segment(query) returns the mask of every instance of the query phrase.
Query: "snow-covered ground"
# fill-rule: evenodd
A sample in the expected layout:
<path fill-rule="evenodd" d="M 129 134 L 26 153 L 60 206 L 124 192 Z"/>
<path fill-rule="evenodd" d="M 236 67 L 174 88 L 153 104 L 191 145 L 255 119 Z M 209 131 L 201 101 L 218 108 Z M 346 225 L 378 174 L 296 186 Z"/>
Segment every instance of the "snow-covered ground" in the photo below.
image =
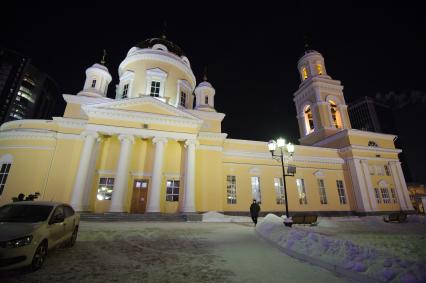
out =
<path fill-rule="evenodd" d="M 270 213 L 257 227 L 257 232 L 263 237 L 275 243 L 289 253 L 294 252 L 303 257 L 307 257 L 318 264 L 325 263 L 331 266 L 337 266 L 344 272 L 363 276 L 368 280 L 376 280 L 384 282 L 426 282 L 426 228 L 424 217 L 409 217 L 408 223 L 385 223 L 380 216 L 362 217 L 326 218 L 319 218 L 318 226 L 309 226 L 295 225 L 291 228 L 286 228 L 283 224 L 283 219 Z"/>
<path fill-rule="evenodd" d="M 284 254 L 275 247 L 258 237 L 252 223 L 199 223 L 107 222 L 81 222 L 77 243 L 73 248 L 56 250 L 50 253 L 44 267 L 35 273 L 21 274 L 17 272 L 0 273 L 0 282 L 167 282 L 245 282 L 289 282 L 293 283 L 318 282 L 349 282 L 326 270 L 295 259 Z"/>

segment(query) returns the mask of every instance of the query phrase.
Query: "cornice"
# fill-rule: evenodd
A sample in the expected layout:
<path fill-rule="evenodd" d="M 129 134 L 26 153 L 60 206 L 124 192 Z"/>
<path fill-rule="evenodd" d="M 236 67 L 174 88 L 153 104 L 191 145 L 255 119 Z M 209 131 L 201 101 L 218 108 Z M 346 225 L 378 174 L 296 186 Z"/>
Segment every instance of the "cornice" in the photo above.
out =
<path fill-rule="evenodd" d="M 86 105 L 102 103 L 114 101 L 114 100 L 109 98 L 103 97 L 93 97 L 81 95 L 77 95 L 63 94 L 63 96 L 64 100 L 68 103 L 75 104 L 79 104 Z"/>
<path fill-rule="evenodd" d="M 29 130 L 24 129 L 21 129 L 17 130 L 9 130 L 0 132 L 0 139 L 20 139 L 18 140 L 27 139 L 50 140 L 55 140 L 56 138 L 56 132 L 47 131 Z"/>
<path fill-rule="evenodd" d="M 402 150 L 400 149 L 391 149 L 387 148 L 373 147 L 356 145 L 353 145 L 349 146 L 339 149 L 340 152 L 344 152 L 353 150 L 370 151 L 368 152 L 374 151 L 372 152 L 390 153 L 394 153 L 398 154 L 402 152 Z"/>
<path fill-rule="evenodd" d="M 183 111 L 188 113 L 192 115 L 201 119 L 214 120 L 221 122 L 224 118 L 226 115 L 223 113 L 208 111 L 203 111 L 192 109 L 187 109 L 183 110 Z"/>
<path fill-rule="evenodd" d="M 199 139 L 208 140 L 217 140 L 224 141 L 226 139 L 227 135 L 226 133 L 220 133 L 204 132 L 200 132 L 198 133 L 198 137 Z"/>
<path fill-rule="evenodd" d="M 84 129 L 87 124 L 87 120 L 79 119 L 68 118 L 58 117 L 54 117 L 52 118 L 60 127 L 64 128 L 83 129 Z"/>

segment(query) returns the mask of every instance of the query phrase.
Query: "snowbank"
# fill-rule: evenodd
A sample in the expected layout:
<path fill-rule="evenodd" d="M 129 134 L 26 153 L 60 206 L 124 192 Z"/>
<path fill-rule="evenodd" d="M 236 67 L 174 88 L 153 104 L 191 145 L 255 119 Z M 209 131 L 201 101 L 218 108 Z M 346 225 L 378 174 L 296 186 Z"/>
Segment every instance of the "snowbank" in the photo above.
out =
<path fill-rule="evenodd" d="M 402 282 L 407 283 L 422 282 L 426 282 L 426 266 L 423 261 L 419 260 L 418 261 L 403 259 L 392 254 L 392 249 L 387 253 L 368 246 L 361 246 L 349 240 L 345 240 L 334 237 L 325 236 L 307 229 L 300 229 L 296 227 L 288 228 L 283 225 L 283 219 L 273 214 L 269 214 L 257 225 L 256 230 L 262 237 L 276 244 L 285 252 L 300 259 L 306 260 L 314 264 L 336 271 L 354 279 L 366 282 L 382 281 L 383 282 Z"/>
<path fill-rule="evenodd" d="M 202 221 L 205 222 L 252 222 L 252 221 L 250 217 L 240 216 L 235 216 L 225 215 L 216 211 L 210 211 L 203 214 L 202 215 Z"/>

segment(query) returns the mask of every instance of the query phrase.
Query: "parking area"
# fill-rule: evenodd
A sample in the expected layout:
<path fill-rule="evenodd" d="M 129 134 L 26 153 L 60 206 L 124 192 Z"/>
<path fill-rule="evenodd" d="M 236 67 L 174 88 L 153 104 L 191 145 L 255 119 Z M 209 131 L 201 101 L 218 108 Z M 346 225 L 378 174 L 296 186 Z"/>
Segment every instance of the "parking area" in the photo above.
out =
<path fill-rule="evenodd" d="M 343 278 L 339 277 L 328 271 L 294 259 L 284 254 L 258 237 L 251 223 L 199 223 L 131 222 L 82 222 L 76 245 L 69 249 L 58 249 L 50 253 L 42 269 L 34 273 L 10 272 L 1 273 L 2 282 L 124 282 L 295 282 L 348 282 Z"/>

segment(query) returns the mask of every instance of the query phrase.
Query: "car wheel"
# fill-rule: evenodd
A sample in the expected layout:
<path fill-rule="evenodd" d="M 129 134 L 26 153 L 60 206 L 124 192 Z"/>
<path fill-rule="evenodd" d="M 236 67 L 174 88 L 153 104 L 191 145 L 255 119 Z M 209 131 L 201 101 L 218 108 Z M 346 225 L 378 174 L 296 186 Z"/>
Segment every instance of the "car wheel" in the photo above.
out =
<path fill-rule="evenodd" d="M 72 235 L 69 241 L 68 246 L 69 247 L 70 247 L 74 246 L 77 238 L 78 231 L 78 227 L 75 227 Z"/>
<path fill-rule="evenodd" d="M 47 242 L 45 241 L 43 241 L 37 248 L 35 253 L 31 264 L 31 268 L 33 271 L 37 270 L 41 268 L 44 262 L 47 255 Z"/>

